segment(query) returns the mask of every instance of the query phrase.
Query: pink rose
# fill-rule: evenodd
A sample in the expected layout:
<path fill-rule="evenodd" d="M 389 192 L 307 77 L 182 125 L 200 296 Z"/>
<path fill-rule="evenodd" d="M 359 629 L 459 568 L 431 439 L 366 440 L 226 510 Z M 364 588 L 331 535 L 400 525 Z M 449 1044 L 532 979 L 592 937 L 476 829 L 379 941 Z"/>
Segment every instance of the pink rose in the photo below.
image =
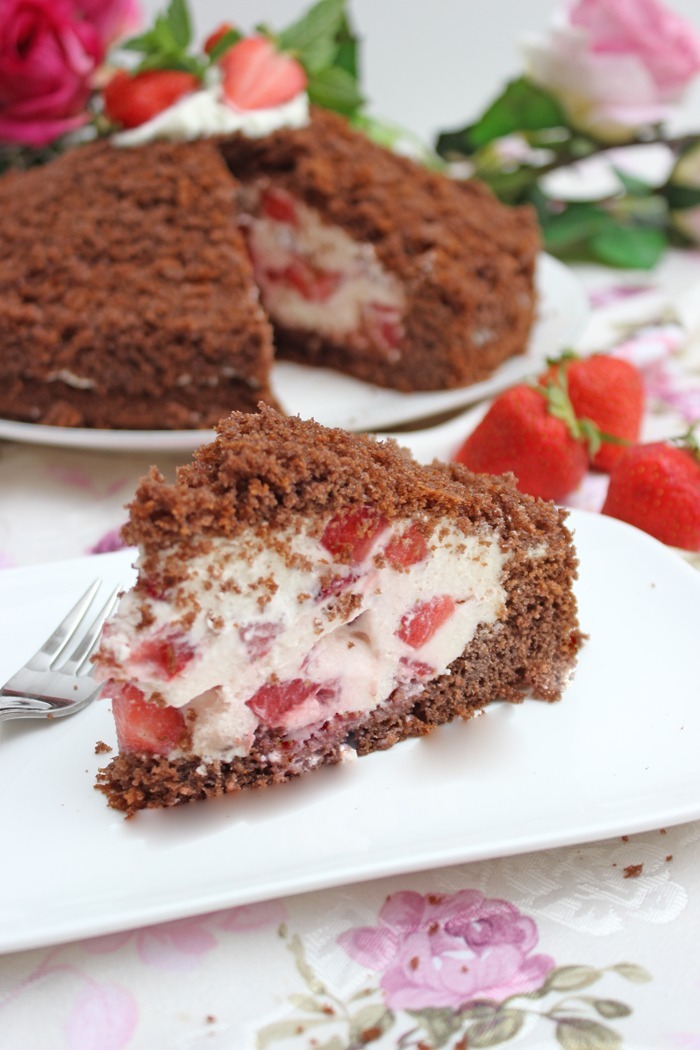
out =
<path fill-rule="evenodd" d="M 139 27 L 141 23 L 141 13 L 138 0 L 76 0 L 81 16 L 96 29 L 104 45 L 108 46 L 120 39 L 133 34 Z"/>
<path fill-rule="evenodd" d="M 689 82 L 700 70 L 700 36 L 688 22 L 667 8 L 658 0 L 578 0 L 570 6 L 558 12 L 547 37 L 532 36 L 524 42 L 528 77 L 558 98 L 574 126 L 590 133 L 603 142 L 616 143 L 631 141 L 637 129 L 667 120 Z"/>
<path fill-rule="evenodd" d="M 375 927 L 356 928 L 341 935 L 337 940 L 351 957 L 364 966 L 382 973 L 380 984 L 388 1006 L 393 1009 L 457 1008 L 475 999 L 488 998 L 499 1002 L 511 995 L 527 993 L 540 987 L 555 963 L 549 955 L 531 954 L 539 939 L 535 923 L 507 901 L 486 898 L 478 891 L 466 890 L 450 895 L 423 895 L 406 891 L 389 896 L 379 914 L 379 924 Z"/>
<path fill-rule="evenodd" d="M 91 91 L 92 77 L 104 54 L 104 48 L 96 28 L 80 17 L 71 0 L 0 0 L 0 141 L 40 147 L 86 122 L 85 108 Z"/>

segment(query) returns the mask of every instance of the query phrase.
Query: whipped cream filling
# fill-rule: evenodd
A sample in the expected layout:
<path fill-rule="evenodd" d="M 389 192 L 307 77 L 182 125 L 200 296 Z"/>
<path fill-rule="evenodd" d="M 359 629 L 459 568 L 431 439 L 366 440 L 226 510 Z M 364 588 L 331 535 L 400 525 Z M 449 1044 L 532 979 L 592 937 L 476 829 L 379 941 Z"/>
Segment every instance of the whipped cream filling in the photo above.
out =
<path fill-rule="evenodd" d="M 399 360 L 400 354 L 401 327 L 406 304 L 404 291 L 399 281 L 381 265 L 373 245 L 356 241 L 341 229 L 325 224 L 315 210 L 280 190 L 262 182 L 246 187 L 242 197 L 242 207 L 246 215 L 244 226 L 256 278 L 265 310 L 276 323 L 284 327 L 316 332 L 338 340 L 358 351 L 370 349 L 384 353 L 390 360 Z"/>
<path fill-rule="evenodd" d="M 215 76 L 210 83 L 180 99 L 150 120 L 134 128 L 116 134 L 111 138 L 114 146 L 131 147 L 158 140 L 187 141 L 216 135 L 241 133 L 251 138 L 264 136 L 280 128 L 302 127 L 309 122 L 309 105 L 306 93 L 302 92 L 287 103 L 269 109 L 239 110 L 225 100 L 219 79 Z"/>
<path fill-rule="evenodd" d="M 287 734 L 303 734 L 304 728 L 337 715 L 368 711 L 385 702 L 399 685 L 418 695 L 428 681 L 442 674 L 471 640 L 479 625 L 497 622 L 504 607 L 503 567 L 506 558 L 494 533 L 484 530 L 468 537 L 452 526 L 440 525 L 425 547 L 425 557 L 407 567 L 396 567 L 391 560 L 392 546 L 406 533 L 406 520 L 383 527 L 362 560 L 351 564 L 336 562 L 317 537 L 304 533 L 244 534 L 234 539 L 212 540 L 206 553 L 194 557 L 188 565 L 189 578 L 166 596 L 145 597 L 142 591 L 128 593 L 106 629 L 101 648 L 100 676 L 133 682 L 147 699 L 155 693 L 169 705 L 191 711 L 192 752 L 204 757 L 229 759 L 248 752 L 261 722 Z M 166 639 L 175 660 L 167 669 L 152 658 Z"/>

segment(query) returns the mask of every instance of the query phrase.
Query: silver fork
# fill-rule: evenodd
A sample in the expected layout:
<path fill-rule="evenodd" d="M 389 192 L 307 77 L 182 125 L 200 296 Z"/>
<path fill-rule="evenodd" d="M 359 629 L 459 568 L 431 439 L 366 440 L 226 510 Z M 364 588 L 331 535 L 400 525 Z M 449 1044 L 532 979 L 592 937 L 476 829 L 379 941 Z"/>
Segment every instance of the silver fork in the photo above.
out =
<path fill-rule="evenodd" d="M 88 617 L 88 611 L 101 585 L 101 580 L 97 579 L 65 617 L 35 654 L 0 689 L 0 721 L 17 718 L 38 718 L 61 717 L 82 710 L 96 697 L 101 687 L 92 676 L 89 658 L 96 645 L 105 621 L 115 606 L 121 587 L 115 588 L 106 603 L 93 618 Z"/>

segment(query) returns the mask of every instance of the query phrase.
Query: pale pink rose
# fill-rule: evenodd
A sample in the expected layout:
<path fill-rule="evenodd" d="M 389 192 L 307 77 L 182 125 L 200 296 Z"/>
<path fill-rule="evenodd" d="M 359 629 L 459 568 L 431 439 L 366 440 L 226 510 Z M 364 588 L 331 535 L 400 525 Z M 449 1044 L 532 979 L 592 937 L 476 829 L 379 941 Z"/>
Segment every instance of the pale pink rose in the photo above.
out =
<path fill-rule="evenodd" d="M 130 1043 L 138 1025 L 138 1006 L 131 992 L 116 985 L 101 984 L 87 980 L 74 1002 L 64 1025 L 65 1045 L 71 1050 L 122 1050 Z"/>
<path fill-rule="evenodd" d="M 391 895 L 380 910 L 378 926 L 351 929 L 338 938 L 339 943 L 357 963 L 382 973 L 380 984 L 387 1004 L 391 1009 L 458 1008 L 475 999 L 491 999 L 499 1002 L 511 995 L 527 993 L 541 987 L 555 961 L 547 955 L 531 954 L 539 941 L 535 922 L 506 901 L 486 898 L 478 891 L 466 890 L 450 895 L 422 894 L 406 891 Z"/>
<path fill-rule="evenodd" d="M 106 47 L 121 39 L 130 36 L 138 30 L 142 21 L 142 15 L 138 0 L 76 0 L 76 4 L 82 17 L 96 29 Z"/>
<path fill-rule="evenodd" d="M 657 0 L 577 0 L 573 4 L 557 11 L 548 36 L 529 36 L 524 45 L 528 77 L 558 98 L 573 125 L 607 143 L 630 142 L 636 130 L 668 119 L 687 85 L 700 70 L 700 36 L 693 26 Z"/>
<path fill-rule="evenodd" d="M 91 92 L 93 75 L 104 55 L 104 47 L 97 29 L 81 17 L 71 0 L 0 0 L 0 141 L 33 146 L 42 146 L 86 122 L 85 108 Z"/>

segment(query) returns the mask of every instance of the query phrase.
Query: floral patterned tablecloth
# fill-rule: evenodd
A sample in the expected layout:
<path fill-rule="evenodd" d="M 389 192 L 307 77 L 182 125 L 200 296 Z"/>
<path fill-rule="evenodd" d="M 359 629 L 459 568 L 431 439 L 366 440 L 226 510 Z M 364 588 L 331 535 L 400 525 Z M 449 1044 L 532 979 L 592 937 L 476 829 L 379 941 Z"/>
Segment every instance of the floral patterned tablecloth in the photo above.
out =
<path fill-rule="evenodd" d="M 0 956 L 0 1049 L 5 1050 L 175 1050 L 198 1047 L 226 1050 L 343 1050 L 372 1046 L 380 1050 L 514 1046 L 576 1050 L 613 1050 L 617 1047 L 700 1050 L 700 826 L 698 822 L 605 841 L 401 876 L 275 900 L 79 942 Z M 22 566 L 115 549 L 126 500 L 153 459 L 169 474 L 181 456 L 80 451 L 0 443 L 0 566 Z M 675 436 L 700 415 L 700 253 L 670 253 L 655 273 L 643 276 L 583 267 L 577 269 L 589 292 L 593 313 L 579 344 L 628 356 L 643 369 L 648 401 L 644 437 Z M 571 500 L 574 506 L 597 510 L 603 502 L 605 477 L 591 474 Z M 13 891 L 3 880 L 5 899 Z"/>

